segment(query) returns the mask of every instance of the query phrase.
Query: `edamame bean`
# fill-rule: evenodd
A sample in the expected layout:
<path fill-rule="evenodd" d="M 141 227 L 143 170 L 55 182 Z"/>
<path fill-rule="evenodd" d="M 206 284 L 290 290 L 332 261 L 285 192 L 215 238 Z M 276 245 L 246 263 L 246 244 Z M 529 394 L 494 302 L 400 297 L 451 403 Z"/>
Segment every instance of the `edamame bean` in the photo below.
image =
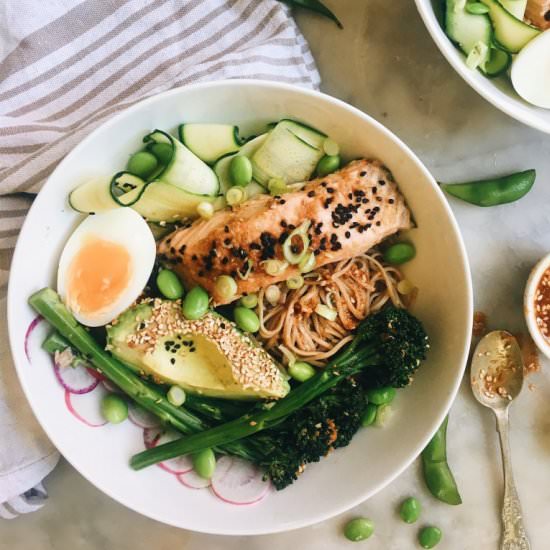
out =
<path fill-rule="evenodd" d="M 126 401 L 121 396 L 111 393 L 103 397 L 100 407 L 103 416 L 109 423 L 116 424 L 123 422 L 128 416 L 128 407 Z"/>
<path fill-rule="evenodd" d="M 305 362 L 296 362 L 289 366 L 288 371 L 289 375 L 294 379 L 300 382 L 304 382 L 316 374 L 314 367 L 309 364 Z"/>
<path fill-rule="evenodd" d="M 365 518 L 355 518 L 347 523 L 344 529 L 344 534 L 348 540 L 355 542 L 365 540 L 369 538 L 373 534 L 374 530 L 374 524 L 371 519 Z"/>
<path fill-rule="evenodd" d="M 214 452 L 209 447 L 193 455 L 193 468 L 196 473 L 201 477 L 206 479 L 210 479 L 213 475 L 215 470 L 216 464 L 216 460 Z"/>
<path fill-rule="evenodd" d="M 252 309 L 256 307 L 258 303 L 258 296 L 255 294 L 249 294 L 242 297 L 241 298 L 239 302 L 242 306 L 247 308 Z"/>
<path fill-rule="evenodd" d="M 499 205 L 517 201 L 528 193 L 534 184 L 536 176 L 536 171 L 533 169 L 515 173 L 503 177 L 462 183 L 454 184 L 441 184 L 441 186 L 448 194 L 472 204 L 483 207 Z"/>
<path fill-rule="evenodd" d="M 386 404 L 392 402 L 396 394 L 395 388 L 389 387 L 379 388 L 368 390 L 366 394 L 368 399 L 368 402 L 377 405 L 381 405 Z"/>
<path fill-rule="evenodd" d="M 186 319 L 191 320 L 196 320 L 202 317 L 206 313 L 208 309 L 209 297 L 207 292 L 201 286 L 196 286 L 188 292 L 183 302 L 183 313 Z"/>
<path fill-rule="evenodd" d="M 163 165 L 167 165 L 172 158 L 173 152 L 173 146 L 167 143 L 152 143 L 148 148 L 150 152 L 154 155 L 159 163 Z"/>
<path fill-rule="evenodd" d="M 413 497 L 409 497 L 401 504 L 399 512 L 401 517 L 403 521 L 409 524 L 415 523 L 419 518 L 421 511 L 421 507 L 420 503 L 417 499 Z"/>
<path fill-rule="evenodd" d="M 252 310 L 248 308 L 240 306 L 237 306 L 234 310 L 234 315 L 235 321 L 238 327 L 245 332 L 255 333 L 259 330 L 260 326 L 260 322 L 258 317 L 256 313 Z"/>
<path fill-rule="evenodd" d="M 404 243 L 397 243 L 392 245 L 384 251 L 383 257 L 386 262 L 390 264 L 397 265 L 402 264 L 409 261 L 415 257 L 416 253 L 415 247 L 412 244 L 403 242 Z"/>
<path fill-rule="evenodd" d="M 153 172 L 156 168 L 158 164 L 157 158 L 149 152 L 145 151 L 140 151 L 131 156 L 127 164 L 127 170 L 133 174 L 143 179 L 147 179 Z"/>
<path fill-rule="evenodd" d="M 466 11 L 474 15 L 481 15 L 485 14 L 489 12 L 489 8 L 484 4 L 480 2 L 467 2 L 465 6 Z"/>
<path fill-rule="evenodd" d="M 339 169 L 341 163 L 341 159 L 339 155 L 324 155 L 319 161 L 316 168 L 316 176 L 322 177 L 331 173 Z"/>
<path fill-rule="evenodd" d="M 251 182 L 253 173 L 252 165 L 249 159 L 245 156 L 241 155 L 237 155 L 230 161 L 229 172 L 230 179 L 233 185 L 236 186 L 244 187 Z"/>
<path fill-rule="evenodd" d="M 372 403 L 368 403 L 362 416 L 361 420 L 361 424 L 364 428 L 373 424 L 376 418 L 378 406 Z"/>
<path fill-rule="evenodd" d="M 157 276 L 156 281 L 157 288 L 163 296 L 171 300 L 174 300 L 182 297 L 184 292 L 183 286 L 178 276 L 173 271 L 166 269 L 161 269 Z"/>
<path fill-rule="evenodd" d="M 185 391 L 179 386 L 173 385 L 170 389 L 167 394 L 167 398 L 170 403 L 175 406 L 179 407 L 185 403 L 186 397 Z"/>
<path fill-rule="evenodd" d="M 440 529 L 431 525 L 420 530 L 418 537 L 418 540 L 423 549 L 432 549 L 440 542 L 442 537 L 442 533 Z"/>

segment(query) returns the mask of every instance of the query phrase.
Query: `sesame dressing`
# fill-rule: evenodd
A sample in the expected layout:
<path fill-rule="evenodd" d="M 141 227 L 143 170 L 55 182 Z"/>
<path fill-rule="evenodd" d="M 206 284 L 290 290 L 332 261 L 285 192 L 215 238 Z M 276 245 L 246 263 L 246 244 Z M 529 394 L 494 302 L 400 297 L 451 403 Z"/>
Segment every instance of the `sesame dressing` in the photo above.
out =
<path fill-rule="evenodd" d="M 536 323 L 543 336 L 548 340 L 550 339 L 550 267 L 543 274 L 539 282 L 535 293 L 534 302 Z"/>

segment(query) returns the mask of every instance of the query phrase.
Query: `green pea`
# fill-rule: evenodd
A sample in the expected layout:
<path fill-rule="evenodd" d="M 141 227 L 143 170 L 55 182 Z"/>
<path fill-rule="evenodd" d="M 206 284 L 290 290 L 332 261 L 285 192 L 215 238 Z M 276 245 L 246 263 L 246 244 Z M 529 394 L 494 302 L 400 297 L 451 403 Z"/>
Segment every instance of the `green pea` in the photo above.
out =
<path fill-rule="evenodd" d="M 256 313 L 252 310 L 248 308 L 240 306 L 237 306 L 234 310 L 234 315 L 235 321 L 238 327 L 245 332 L 255 333 L 259 330 L 260 326 L 260 322 L 258 317 Z"/>
<path fill-rule="evenodd" d="M 381 405 L 386 404 L 392 402 L 396 394 L 395 388 L 389 387 L 379 388 L 368 390 L 366 394 L 369 402 L 377 405 Z"/>
<path fill-rule="evenodd" d="M 193 468 L 197 474 L 201 477 L 206 479 L 210 479 L 213 475 L 215 470 L 216 464 L 216 460 L 214 452 L 209 448 L 207 448 L 194 454 L 192 458 L 193 462 Z"/>
<path fill-rule="evenodd" d="M 240 305 L 247 308 L 252 309 L 256 307 L 258 303 L 258 296 L 255 294 L 250 294 L 243 296 L 239 301 Z"/>
<path fill-rule="evenodd" d="M 413 497 L 409 497 L 401 504 L 399 512 L 401 517 L 403 521 L 409 524 L 415 523 L 418 519 L 420 515 L 421 511 L 421 507 L 420 503 L 417 499 Z"/>
<path fill-rule="evenodd" d="M 147 179 L 154 171 L 157 167 L 158 163 L 157 158 L 149 152 L 145 151 L 140 151 L 131 156 L 127 164 L 127 170 L 133 174 L 143 179 Z"/>
<path fill-rule="evenodd" d="M 313 366 L 305 362 L 295 362 L 288 368 L 288 372 L 291 377 L 296 380 L 300 382 L 304 382 L 315 375 L 316 371 Z"/>
<path fill-rule="evenodd" d="M 244 187 L 250 183 L 252 179 L 253 171 L 251 161 L 245 156 L 241 155 L 237 155 L 230 160 L 229 172 L 230 180 L 234 186 Z"/>
<path fill-rule="evenodd" d="M 183 301 L 183 313 L 186 319 L 191 320 L 196 320 L 202 317 L 207 312 L 209 303 L 209 297 L 207 292 L 201 286 L 196 286 L 188 292 Z"/>
<path fill-rule="evenodd" d="M 369 426 L 373 424 L 376 418 L 378 406 L 372 403 L 368 403 L 362 416 L 361 421 L 362 426 L 365 427 Z"/>
<path fill-rule="evenodd" d="M 159 163 L 163 165 L 167 165 L 171 161 L 173 153 L 173 145 L 166 143 L 153 143 L 147 148 L 156 158 Z"/>
<path fill-rule="evenodd" d="M 402 264 L 409 261 L 415 257 L 416 253 L 415 247 L 409 243 L 396 243 L 385 250 L 383 256 L 384 259 L 387 263 L 397 265 Z"/>
<path fill-rule="evenodd" d="M 372 535 L 374 531 L 374 524 L 371 519 L 365 518 L 355 518 L 347 523 L 344 529 L 344 534 L 348 540 L 356 542 L 368 539 Z"/>
<path fill-rule="evenodd" d="M 428 549 L 434 548 L 441 540 L 442 536 L 442 531 L 438 528 L 433 526 L 429 526 L 420 530 L 418 537 L 418 541 L 423 548 Z"/>
<path fill-rule="evenodd" d="M 103 416 L 109 423 L 116 424 L 123 422 L 128 416 L 128 407 L 126 401 L 119 395 L 112 393 L 103 397 L 100 407 Z"/>
<path fill-rule="evenodd" d="M 467 2 L 465 6 L 466 11 L 474 15 L 481 15 L 485 14 L 489 12 L 489 8 L 484 4 L 480 2 Z"/>
<path fill-rule="evenodd" d="M 317 176 L 322 177 L 331 173 L 339 169 L 341 164 L 341 157 L 338 155 L 324 155 L 319 161 L 316 168 L 316 172 Z"/>
<path fill-rule="evenodd" d="M 172 271 L 167 269 L 163 269 L 157 274 L 156 283 L 158 289 L 162 294 L 165 297 L 169 299 L 174 300 L 182 297 L 184 292 L 183 286 L 178 276 Z"/>

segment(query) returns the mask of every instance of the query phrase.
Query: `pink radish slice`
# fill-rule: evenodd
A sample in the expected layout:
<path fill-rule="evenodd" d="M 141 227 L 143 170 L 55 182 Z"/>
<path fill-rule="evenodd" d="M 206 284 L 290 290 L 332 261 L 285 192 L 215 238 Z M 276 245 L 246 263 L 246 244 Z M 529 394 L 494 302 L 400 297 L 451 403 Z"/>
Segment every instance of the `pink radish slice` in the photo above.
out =
<path fill-rule="evenodd" d="M 174 474 L 185 474 L 193 469 L 192 461 L 190 456 L 185 455 L 185 456 L 178 457 L 162 462 L 158 463 L 158 466 L 167 471 Z M 166 431 L 156 440 L 155 447 L 181 438 L 183 436 L 173 431 Z"/>
<path fill-rule="evenodd" d="M 94 391 L 83 394 L 74 394 L 67 390 L 65 392 L 65 402 L 69 412 L 79 420 L 88 426 L 94 428 L 103 426 L 108 423 L 101 414 L 100 406 L 102 398 L 107 392 L 100 384 Z"/>
<path fill-rule="evenodd" d="M 211 480 L 204 478 L 200 476 L 193 470 L 176 476 L 181 483 L 187 487 L 194 489 L 201 489 L 209 487 L 211 484 Z"/>
<path fill-rule="evenodd" d="M 212 480 L 212 490 L 220 499 L 226 502 L 237 505 L 244 505 L 257 503 L 265 497 L 270 490 L 271 484 L 269 480 L 263 480 L 263 474 L 261 470 L 251 463 L 240 458 L 235 457 L 223 456 L 217 461 L 216 468 Z"/>
<path fill-rule="evenodd" d="M 77 367 L 67 366 L 61 367 L 58 362 L 54 362 L 54 372 L 56 377 L 62 386 L 69 392 L 75 394 L 85 394 L 95 389 L 100 382 L 98 378 L 94 377 L 91 373 L 89 368 L 82 366 L 75 366 Z"/>
<path fill-rule="evenodd" d="M 31 363 L 30 348 L 30 340 L 31 336 L 35 329 L 38 325 L 44 318 L 38 315 L 29 325 L 25 334 L 24 341 L 24 349 L 27 360 Z"/>
<path fill-rule="evenodd" d="M 157 417 L 152 414 L 146 410 L 132 402 L 128 403 L 128 414 L 129 418 L 133 423 L 139 427 L 146 429 L 147 428 L 154 428 L 160 426 L 160 422 Z"/>
<path fill-rule="evenodd" d="M 101 373 L 93 368 L 90 367 L 89 370 L 91 375 L 95 378 L 101 382 L 102 382 L 108 379 Z"/>
<path fill-rule="evenodd" d="M 145 447 L 149 449 L 155 446 L 159 437 L 165 432 L 164 428 L 160 427 L 155 427 L 153 428 L 145 428 L 143 432 L 143 439 Z"/>

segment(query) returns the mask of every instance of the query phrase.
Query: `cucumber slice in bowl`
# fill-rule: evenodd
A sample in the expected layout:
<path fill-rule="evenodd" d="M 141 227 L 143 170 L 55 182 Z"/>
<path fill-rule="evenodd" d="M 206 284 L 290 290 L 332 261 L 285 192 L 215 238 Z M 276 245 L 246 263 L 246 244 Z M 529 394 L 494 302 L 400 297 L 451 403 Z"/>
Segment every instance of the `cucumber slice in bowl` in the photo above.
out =
<path fill-rule="evenodd" d="M 519 20 L 523 20 L 525 13 L 527 5 L 527 0 L 500 0 L 500 2 L 506 10 Z"/>
<path fill-rule="evenodd" d="M 147 183 L 142 179 L 135 175 L 127 171 L 123 171 L 114 175 L 110 183 L 110 192 L 113 200 L 121 206 L 130 206 L 139 200 Z"/>
<path fill-rule="evenodd" d="M 484 68 L 481 70 L 483 74 L 490 78 L 494 78 L 503 74 L 508 70 L 512 62 L 512 56 L 510 53 L 499 48 L 492 48 L 491 51 L 489 60 L 485 64 Z"/>
<path fill-rule="evenodd" d="M 155 181 L 161 181 L 193 194 L 213 196 L 217 195 L 219 190 L 218 180 L 213 170 L 178 140 L 160 130 L 156 130 L 142 138 L 144 142 L 148 145 L 148 149 L 155 155 L 155 144 L 169 145 L 172 153 L 163 158 L 158 158 L 166 163 L 154 177 Z"/>
<path fill-rule="evenodd" d="M 178 129 L 180 141 L 199 158 L 208 164 L 212 164 L 220 158 L 228 154 L 238 151 L 241 145 L 241 141 L 239 137 L 239 129 L 237 126 L 222 124 L 211 124 L 189 123 L 187 124 L 181 124 Z"/>
<path fill-rule="evenodd" d="M 92 214 L 111 210 L 122 206 L 113 197 L 110 190 L 111 184 L 111 178 L 107 177 L 96 177 L 87 181 L 76 188 L 69 194 L 68 199 L 69 205 L 75 210 L 82 213 Z"/>

